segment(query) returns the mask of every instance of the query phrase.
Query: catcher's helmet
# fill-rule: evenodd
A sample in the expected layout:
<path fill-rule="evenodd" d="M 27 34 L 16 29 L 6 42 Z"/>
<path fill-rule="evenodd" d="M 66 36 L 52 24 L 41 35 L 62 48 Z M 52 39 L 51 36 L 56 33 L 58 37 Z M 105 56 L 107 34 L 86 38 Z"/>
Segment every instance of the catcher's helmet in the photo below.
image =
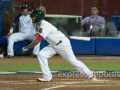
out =
<path fill-rule="evenodd" d="M 32 17 L 36 17 L 35 22 L 39 22 L 44 19 L 45 15 L 44 12 L 38 9 L 36 9 L 32 11 L 31 16 Z"/>
<path fill-rule="evenodd" d="M 26 2 L 24 2 L 21 7 L 21 9 L 27 9 L 28 7 L 28 11 L 30 9 L 30 5 Z"/>

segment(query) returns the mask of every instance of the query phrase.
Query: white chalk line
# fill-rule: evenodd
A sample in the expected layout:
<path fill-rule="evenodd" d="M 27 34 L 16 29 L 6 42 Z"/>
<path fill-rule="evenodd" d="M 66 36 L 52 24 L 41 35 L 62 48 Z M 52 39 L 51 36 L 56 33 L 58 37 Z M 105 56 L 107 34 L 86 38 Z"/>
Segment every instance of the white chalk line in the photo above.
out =
<path fill-rule="evenodd" d="M 69 85 L 60 85 L 58 86 L 54 86 L 49 88 L 41 89 L 42 90 L 48 90 L 58 88 L 65 87 Z"/>
<path fill-rule="evenodd" d="M 79 82 L 77 81 L 73 81 L 75 82 L 62 82 L 61 85 L 55 86 L 48 88 L 40 89 L 43 90 L 49 90 L 57 88 L 65 87 L 69 86 L 76 87 L 83 87 L 88 86 L 86 87 L 95 86 L 115 86 L 115 85 L 77 85 L 75 84 L 80 84 L 80 80 Z M 95 82 L 102 82 L 107 81 L 109 80 L 98 80 Z M 86 82 L 86 84 L 90 81 L 84 81 L 83 81 L 84 84 Z M 116 87 L 117 86 L 119 85 L 116 85 Z M 93 82 L 93 81 L 92 80 L 92 82 Z M 60 83 L 59 82 L 59 84 L 60 84 Z M 81 82 L 81 83 L 82 83 L 82 82 Z"/>
<path fill-rule="evenodd" d="M 69 84 L 73 84 L 73 83 L 69 83 L 68 85 L 59 85 L 59 86 L 54 86 L 49 88 L 41 89 L 41 90 L 51 90 L 51 89 L 55 89 L 55 88 L 67 87 L 67 86 L 71 86 L 71 87 L 101 87 L 101 86 L 107 86 L 108 87 L 110 86 L 111 87 L 111 86 L 120 86 L 120 85 L 69 85 Z M 75 82 L 74 84 L 76 84 Z"/>
<path fill-rule="evenodd" d="M 65 87 L 72 84 L 76 84 L 80 82 L 62 82 L 61 85 L 55 86 L 49 88 L 41 89 L 42 90 L 48 90 L 58 88 Z M 59 82 L 59 84 L 60 84 L 60 83 Z M 64 84 L 65 84 L 65 85 L 64 86 Z"/>
<path fill-rule="evenodd" d="M 105 81 L 108 81 L 108 80 L 98 80 L 98 81 L 95 81 L 95 82 L 98 82 L 97 85 L 88 85 L 88 84 L 91 84 L 89 83 L 90 81 L 89 80 L 85 80 L 85 81 L 72 81 L 71 83 L 70 81 L 63 82 L 59 83 L 59 85 L 55 85 L 58 84 L 58 82 L 49 82 L 49 83 L 39 82 L 48 85 L 49 84 L 49 85 L 54 85 L 55 86 L 49 87 L 49 88 L 45 88 L 40 90 L 51 90 L 51 89 L 55 89 L 55 88 L 64 88 L 64 87 L 68 87 L 69 86 L 69 87 L 78 87 L 79 88 L 79 87 L 95 87 L 96 86 L 96 87 L 107 86 L 107 87 L 110 87 L 110 86 L 120 86 L 119 84 L 113 85 L 110 84 L 110 85 L 102 85 Z M 38 83 L 38 82 L 35 82 L 36 80 L 24 80 L 24 81 L 20 81 L 20 82 L 19 81 L 0 81 L 0 83 L 4 83 L 4 84 L 35 84 Z M 99 82 L 104 82 L 100 84 Z M 81 85 L 81 84 L 84 84 L 84 85 Z M 94 82 L 93 80 L 92 82 Z M 85 84 L 84 83 L 85 83 Z M 95 84 L 95 83 L 94 84 Z M 107 84 L 107 83 L 106 83 Z M 61 85 L 60 85 L 61 84 Z M 79 84 L 79 85 L 78 85 Z"/>
<path fill-rule="evenodd" d="M 58 82 L 49 82 L 49 83 L 39 82 L 48 85 L 49 84 L 49 85 L 54 85 L 55 86 L 49 87 L 49 88 L 45 88 L 40 90 L 51 90 L 51 89 L 55 89 L 55 88 L 64 88 L 64 87 L 68 87 L 69 85 L 70 87 L 94 87 L 95 86 L 97 87 L 98 86 L 99 87 L 99 86 L 120 86 L 120 85 L 118 85 L 116 84 L 116 85 L 102 85 L 105 81 L 108 81 L 108 80 L 99 80 L 94 82 L 104 82 L 100 84 L 100 83 L 97 83 L 97 85 L 87 85 L 90 84 L 89 82 L 91 82 L 89 80 L 85 80 L 85 81 L 72 81 L 71 83 L 70 81 L 65 81 L 65 82 L 58 83 Z M 35 82 L 35 80 L 24 80 L 24 81 L 20 81 L 20 82 L 19 81 L 0 81 L 1 84 L 3 82 L 3 83 L 7 83 L 7 84 L 35 84 L 35 83 L 38 83 L 38 82 Z M 56 84 L 59 84 L 59 85 L 56 85 Z M 81 85 L 81 84 L 84 84 L 84 85 Z M 84 83 L 85 83 L 85 84 Z M 95 84 L 95 83 L 94 83 Z M 78 85 L 79 84 L 79 85 Z"/>

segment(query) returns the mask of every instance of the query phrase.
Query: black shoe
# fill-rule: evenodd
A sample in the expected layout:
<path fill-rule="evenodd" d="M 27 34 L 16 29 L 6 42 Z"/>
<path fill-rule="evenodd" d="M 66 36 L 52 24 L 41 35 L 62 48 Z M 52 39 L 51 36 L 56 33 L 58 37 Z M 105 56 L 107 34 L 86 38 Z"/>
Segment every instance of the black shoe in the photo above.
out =
<path fill-rule="evenodd" d="M 9 55 L 7 55 L 7 58 L 13 58 L 15 56 Z"/>
<path fill-rule="evenodd" d="M 33 55 L 33 58 L 37 58 L 37 55 Z"/>

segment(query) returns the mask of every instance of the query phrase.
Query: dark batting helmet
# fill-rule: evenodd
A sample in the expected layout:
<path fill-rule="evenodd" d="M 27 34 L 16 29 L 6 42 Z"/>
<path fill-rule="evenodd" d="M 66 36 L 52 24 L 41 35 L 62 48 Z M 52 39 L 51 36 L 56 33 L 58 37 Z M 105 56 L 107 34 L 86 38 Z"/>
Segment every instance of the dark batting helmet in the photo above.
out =
<path fill-rule="evenodd" d="M 21 11 L 23 9 L 28 9 L 29 12 L 30 8 L 30 5 L 26 2 L 24 2 L 21 7 Z"/>
<path fill-rule="evenodd" d="M 32 17 L 36 17 L 35 22 L 39 22 L 45 18 L 45 16 L 44 12 L 38 9 L 36 9 L 32 11 L 31 16 Z"/>

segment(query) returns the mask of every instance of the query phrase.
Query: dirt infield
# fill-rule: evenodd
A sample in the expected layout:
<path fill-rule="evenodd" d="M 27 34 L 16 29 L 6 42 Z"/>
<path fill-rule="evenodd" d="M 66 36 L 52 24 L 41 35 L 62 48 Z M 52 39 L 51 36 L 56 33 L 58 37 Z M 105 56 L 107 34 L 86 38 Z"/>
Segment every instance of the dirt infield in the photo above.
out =
<path fill-rule="evenodd" d="M 39 75 L 0 75 L 0 90 L 114 90 L 112 89 L 116 90 L 119 90 L 120 88 L 120 80 L 119 80 L 120 78 L 103 78 L 103 77 L 97 81 L 91 81 L 86 78 L 80 77 L 82 78 L 68 78 L 70 79 L 64 78 L 54 77 L 52 82 L 37 82 L 35 79 L 41 76 Z"/>
<path fill-rule="evenodd" d="M 20 74 L 9 75 L 5 74 L 7 75 L 0 75 L 0 90 L 120 90 L 120 77 L 116 76 L 117 77 L 104 77 L 104 76 L 97 79 L 99 80 L 95 81 L 91 81 L 89 80 L 85 77 L 73 77 L 75 76 L 69 77 L 61 77 L 57 74 L 54 74 L 53 77 L 53 81 L 51 82 L 37 82 L 36 80 L 37 78 L 43 76 L 39 74 Z M 27 63 L 31 62 L 34 63 L 38 63 L 37 59 L 28 57 L 15 57 L 13 60 L 7 59 L 0 59 L 0 62 L 5 63 Z M 120 63 L 119 57 L 98 57 L 100 56 L 96 57 L 77 56 L 77 58 L 79 58 L 85 62 L 86 62 L 92 59 L 95 62 L 97 62 L 97 59 L 107 59 L 112 62 L 115 62 Z M 59 62 L 64 62 L 64 61 L 61 57 L 57 56 L 55 56 L 49 59 L 51 59 L 50 63 Z M 107 62 L 109 61 L 104 60 Z M 24 58 L 24 60 L 22 59 Z M 98 62 L 100 62 L 99 60 Z M 85 60 L 86 59 L 88 60 Z M 111 59 L 113 60 L 110 60 Z"/>

